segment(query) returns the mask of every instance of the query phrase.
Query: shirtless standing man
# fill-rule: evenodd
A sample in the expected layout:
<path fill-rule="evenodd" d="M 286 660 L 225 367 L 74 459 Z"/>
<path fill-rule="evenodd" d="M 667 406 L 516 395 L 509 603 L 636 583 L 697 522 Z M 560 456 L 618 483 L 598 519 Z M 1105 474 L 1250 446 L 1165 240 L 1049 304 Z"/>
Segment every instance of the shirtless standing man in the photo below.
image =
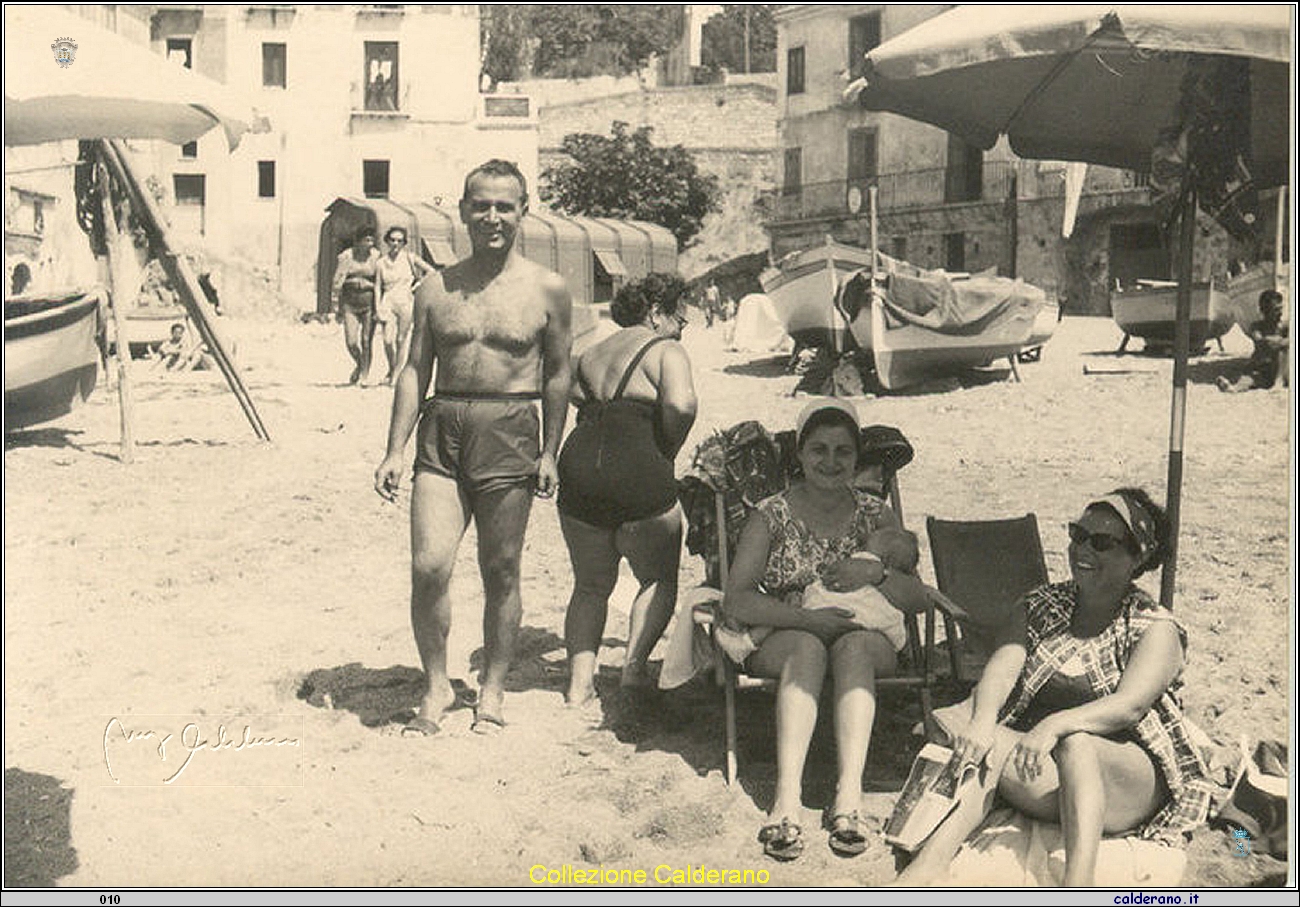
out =
<path fill-rule="evenodd" d="M 472 256 L 426 279 L 417 290 L 409 360 L 397 377 L 385 459 L 375 471 L 375 490 L 388 501 L 395 500 L 407 442 L 419 418 L 411 507 L 412 579 L 411 615 L 414 634 L 428 686 L 418 714 L 406 730 L 425 735 L 436 733 L 441 716 L 457 702 L 447 674 L 446 648 L 451 616 L 449 584 L 458 547 L 471 517 L 477 528 L 479 566 L 485 593 L 483 624 L 485 661 L 473 730 L 490 734 L 505 726 L 502 713 L 505 680 L 521 620 L 520 563 L 524 536 L 533 496 L 550 497 L 557 488 L 556 458 L 565 421 L 570 381 L 571 300 L 561 277 L 517 254 L 513 245 L 527 206 L 526 180 L 513 163 L 492 159 L 467 175 L 459 211 L 471 238 Z M 424 400 L 437 362 L 434 396 Z M 536 401 L 541 398 L 541 446 Z"/>

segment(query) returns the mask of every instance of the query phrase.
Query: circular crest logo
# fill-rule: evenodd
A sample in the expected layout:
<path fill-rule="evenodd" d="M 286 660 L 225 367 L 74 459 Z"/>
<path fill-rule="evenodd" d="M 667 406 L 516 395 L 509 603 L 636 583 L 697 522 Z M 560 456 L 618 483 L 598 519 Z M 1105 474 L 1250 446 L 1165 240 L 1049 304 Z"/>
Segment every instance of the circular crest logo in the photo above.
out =
<path fill-rule="evenodd" d="M 71 38 L 61 37 L 56 40 L 51 46 L 54 53 L 56 63 L 62 68 L 66 68 L 72 64 L 75 60 L 76 51 L 78 46 Z"/>

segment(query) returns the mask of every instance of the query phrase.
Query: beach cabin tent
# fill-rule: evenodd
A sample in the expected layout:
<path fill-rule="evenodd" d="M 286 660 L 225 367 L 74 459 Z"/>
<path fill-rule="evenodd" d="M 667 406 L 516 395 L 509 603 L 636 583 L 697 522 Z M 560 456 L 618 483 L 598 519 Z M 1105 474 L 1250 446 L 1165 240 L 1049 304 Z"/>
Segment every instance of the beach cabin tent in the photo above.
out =
<path fill-rule="evenodd" d="M 734 331 L 729 348 L 738 351 L 771 352 L 786 350 L 793 346 L 793 341 L 786 332 L 770 299 L 765 294 L 751 293 L 740 299 L 735 317 Z"/>
<path fill-rule="evenodd" d="M 638 280 L 650 273 L 677 273 L 677 249 L 674 234 L 660 226 L 643 222 L 562 215 L 544 208 L 535 208 L 524 217 L 517 242 L 521 254 L 563 276 L 577 305 L 608 302 L 624 283 Z M 317 313 L 330 312 L 330 290 L 338 255 L 350 245 L 357 231 L 364 226 L 373 228 L 382 245 L 382 233 L 394 224 L 407 228 L 412 250 L 437 267 L 444 267 L 470 255 L 470 239 L 455 207 L 442 207 L 426 203 L 340 197 L 330 204 L 321 226 L 317 262 Z"/>

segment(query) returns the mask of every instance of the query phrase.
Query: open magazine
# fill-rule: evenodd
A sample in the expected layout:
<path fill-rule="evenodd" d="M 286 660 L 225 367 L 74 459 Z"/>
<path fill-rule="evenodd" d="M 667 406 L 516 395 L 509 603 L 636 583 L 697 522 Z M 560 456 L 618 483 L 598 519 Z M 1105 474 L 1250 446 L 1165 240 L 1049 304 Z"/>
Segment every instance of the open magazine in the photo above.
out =
<path fill-rule="evenodd" d="M 893 812 L 884 829 L 885 840 L 890 844 L 910 852 L 916 850 L 956 806 L 961 794 L 966 787 L 977 783 L 977 765 L 969 762 L 963 764 L 951 749 L 931 743 L 924 746 L 915 759 Z"/>

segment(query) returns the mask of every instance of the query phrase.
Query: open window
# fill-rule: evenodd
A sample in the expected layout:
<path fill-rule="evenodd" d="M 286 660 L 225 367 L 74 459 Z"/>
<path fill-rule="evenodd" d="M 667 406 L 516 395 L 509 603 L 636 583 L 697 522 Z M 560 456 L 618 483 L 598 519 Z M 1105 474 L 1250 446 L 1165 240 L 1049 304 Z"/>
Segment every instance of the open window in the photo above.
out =
<path fill-rule="evenodd" d="M 398 42 L 380 42 L 366 41 L 365 46 L 365 111 L 397 111 L 399 94 Z"/>

